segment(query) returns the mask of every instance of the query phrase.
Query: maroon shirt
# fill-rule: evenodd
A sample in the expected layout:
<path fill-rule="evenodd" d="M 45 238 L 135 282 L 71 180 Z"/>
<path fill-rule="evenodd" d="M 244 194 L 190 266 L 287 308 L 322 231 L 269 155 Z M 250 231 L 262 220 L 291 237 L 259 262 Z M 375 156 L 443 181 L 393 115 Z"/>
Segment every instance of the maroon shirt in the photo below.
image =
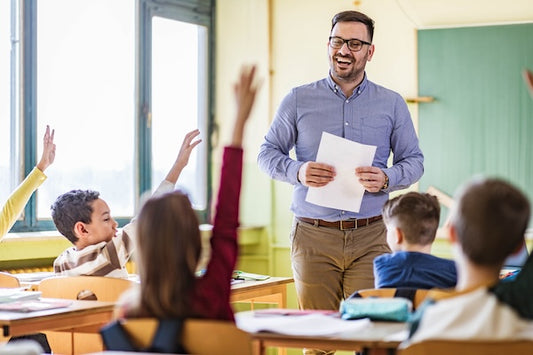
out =
<path fill-rule="evenodd" d="M 196 280 L 195 286 L 191 293 L 191 305 L 194 316 L 205 318 L 227 320 L 234 321 L 233 311 L 230 304 L 231 280 L 236 263 L 238 253 L 237 236 L 237 229 L 239 225 L 239 205 L 242 175 L 242 168 L 243 152 L 242 148 L 230 147 L 225 147 L 215 216 L 211 240 L 211 258 L 207 266 L 204 276 Z"/>

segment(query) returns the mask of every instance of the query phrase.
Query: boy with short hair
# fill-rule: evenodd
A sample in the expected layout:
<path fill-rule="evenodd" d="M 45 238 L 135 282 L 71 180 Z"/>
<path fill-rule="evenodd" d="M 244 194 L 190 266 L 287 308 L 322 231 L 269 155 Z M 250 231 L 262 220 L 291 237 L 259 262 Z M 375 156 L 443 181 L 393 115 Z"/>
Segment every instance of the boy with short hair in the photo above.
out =
<path fill-rule="evenodd" d="M 455 286 L 457 279 L 456 267 L 454 261 L 431 255 L 431 247 L 436 235 L 439 223 L 440 213 L 440 206 L 436 197 L 427 193 L 409 192 L 386 201 L 382 213 L 387 230 L 387 241 L 393 253 L 381 255 L 374 259 L 375 288 L 382 288 L 390 287 L 397 288 L 401 287 L 426 289 L 437 288 L 450 288 Z"/>
<path fill-rule="evenodd" d="M 110 210 L 106 202 L 100 198 L 98 192 L 89 190 L 72 190 L 58 197 L 52 206 L 52 217 L 58 231 L 75 245 L 66 250 L 54 260 L 54 271 L 59 274 L 67 276 L 107 276 L 121 278 L 128 278 L 128 273 L 125 267 L 134 249 L 135 227 L 133 220 L 119 231 L 117 222 L 111 217 Z M 195 130 L 188 133 L 184 139 L 178 155 L 171 169 L 154 193 L 156 195 L 173 190 L 181 172 L 188 162 L 191 153 L 195 146 L 199 144 L 201 140 L 192 141 L 200 134 L 199 130 Z"/>
<path fill-rule="evenodd" d="M 455 201 L 446 230 L 454 251 L 458 270 L 458 281 L 455 291 L 450 293 L 441 293 L 430 291 L 428 298 L 433 299 L 419 309 L 418 320 L 412 324 L 410 343 L 418 342 L 429 339 L 509 340 L 516 339 L 530 339 L 533 335 L 533 323 L 520 318 L 512 308 L 498 300 L 496 296 L 490 291 L 490 287 L 498 283 L 500 270 L 507 256 L 522 246 L 525 231 L 530 220 L 530 203 L 524 194 L 506 181 L 494 179 L 474 179 L 461 189 Z"/>

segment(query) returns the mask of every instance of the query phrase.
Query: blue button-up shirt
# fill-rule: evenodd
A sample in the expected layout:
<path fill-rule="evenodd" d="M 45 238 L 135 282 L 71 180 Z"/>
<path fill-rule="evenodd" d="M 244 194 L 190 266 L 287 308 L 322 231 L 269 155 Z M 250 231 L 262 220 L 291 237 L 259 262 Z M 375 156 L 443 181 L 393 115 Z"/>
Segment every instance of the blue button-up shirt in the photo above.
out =
<path fill-rule="evenodd" d="M 366 76 L 363 81 L 348 99 L 330 77 L 305 85 L 293 89 L 283 100 L 261 147 L 258 157 L 259 167 L 273 178 L 295 185 L 291 209 L 297 217 L 319 218 L 330 221 L 344 220 L 350 218 L 364 218 L 381 214 L 381 208 L 387 199 L 390 191 L 406 188 L 418 180 L 423 174 L 423 157 L 407 105 L 399 94 L 369 81 Z M 374 193 L 365 192 L 359 213 L 345 211 L 319 206 L 305 201 L 308 188 L 302 185 L 297 178 L 299 168 L 307 161 L 315 161 L 322 132 L 327 132 L 359 143 L 378 146 L 372 165 L 381 168 L 389 178 L 389 186 L 387 190 Z M 393 154 L 393 165 L 387 168 L 387 164 L 391 150 Z M 288 154 L 294 147 L 296 161 Z"/>

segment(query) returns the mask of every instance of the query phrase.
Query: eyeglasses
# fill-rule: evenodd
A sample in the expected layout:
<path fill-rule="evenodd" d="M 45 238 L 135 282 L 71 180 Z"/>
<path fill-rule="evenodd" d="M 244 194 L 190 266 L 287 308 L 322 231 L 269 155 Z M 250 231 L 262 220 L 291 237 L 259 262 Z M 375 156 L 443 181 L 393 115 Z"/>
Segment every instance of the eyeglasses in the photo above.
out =
<path fill-rule="evenodd" d="M 333 36 L 329 36 L 329 44 L 332 48 L 336 49 L 340 49 L 346 43 L 350 51 L 355 52 L 357 52 L 361 50 L 363 45 L 371 45 L 371 43 L 362 40 L 356 39 L 344 39 L 340 37 Z"/>

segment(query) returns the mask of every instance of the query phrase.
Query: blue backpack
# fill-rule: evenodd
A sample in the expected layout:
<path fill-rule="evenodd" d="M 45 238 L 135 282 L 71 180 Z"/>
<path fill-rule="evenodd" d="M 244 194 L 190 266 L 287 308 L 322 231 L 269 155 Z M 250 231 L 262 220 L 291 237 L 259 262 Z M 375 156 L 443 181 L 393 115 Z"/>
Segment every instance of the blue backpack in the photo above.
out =
<path fill-rule="evenodd" d="M 101 336 L 106 349 L 116 351 L 143 352 L 166 353 L 172 353 L 187 354 L 187 352 L 181 343 L 181 336 L 183 325 L 183 319 L 161 319 L 150 346 L 146 348 L 138 348 L 134 346 L 129 336 L 122 325 L 120 321 L 114 321 L 103 327 L 100 331 Z"/>

